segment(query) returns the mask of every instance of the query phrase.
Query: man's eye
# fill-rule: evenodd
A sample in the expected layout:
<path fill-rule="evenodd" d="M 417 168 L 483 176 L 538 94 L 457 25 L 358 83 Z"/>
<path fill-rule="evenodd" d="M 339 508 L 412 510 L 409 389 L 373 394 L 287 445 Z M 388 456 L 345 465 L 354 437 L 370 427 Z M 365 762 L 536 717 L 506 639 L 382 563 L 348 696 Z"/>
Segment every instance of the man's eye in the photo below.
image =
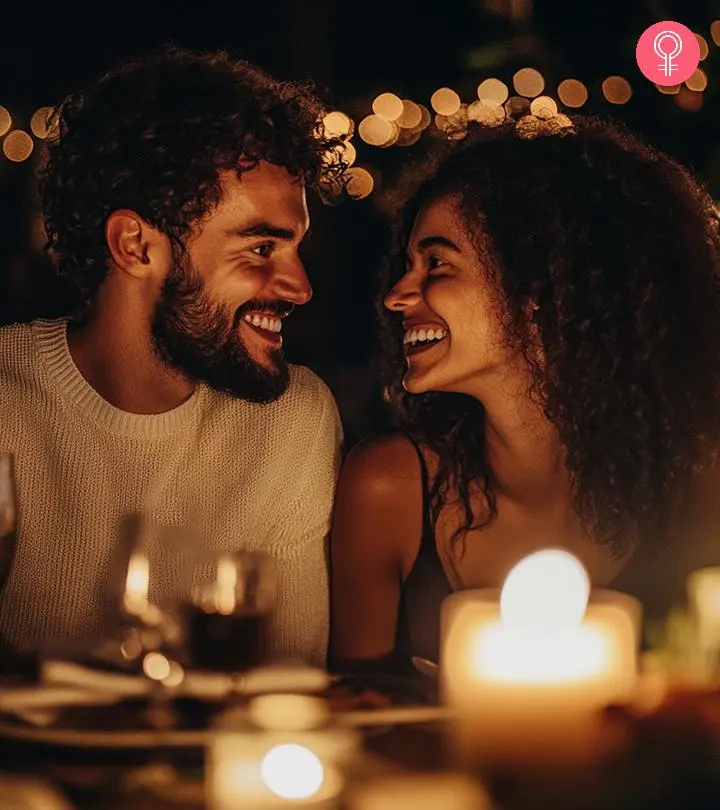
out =
<path fill-rule="evenodd" d="M 257 255 L 264 258 L 268 258 L 272 254 L 275 247 L 274 243 L 268 242 L 253 247 L 249 250 Z"/>

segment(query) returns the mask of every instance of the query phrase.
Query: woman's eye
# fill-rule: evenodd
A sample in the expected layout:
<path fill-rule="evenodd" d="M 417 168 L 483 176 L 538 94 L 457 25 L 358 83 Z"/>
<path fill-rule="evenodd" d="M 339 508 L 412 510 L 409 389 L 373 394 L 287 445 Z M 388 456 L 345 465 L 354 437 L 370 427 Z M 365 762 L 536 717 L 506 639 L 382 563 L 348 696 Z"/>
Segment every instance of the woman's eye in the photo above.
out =
<path fill-rule="evenodd" d="M 447 266 L 447 264 L 442 258 L 435 256 L 429 256 L 428 261 L 428 272 L 432 272 L 440 268 L 443 268 Z"/>
<path fill-rule="evenodd" d="M 272 253 L 274 249 L 275 245 L 271 242 L 266 242 L 251 248 L 251 252 L 263 258 L 268 258 Z"/>

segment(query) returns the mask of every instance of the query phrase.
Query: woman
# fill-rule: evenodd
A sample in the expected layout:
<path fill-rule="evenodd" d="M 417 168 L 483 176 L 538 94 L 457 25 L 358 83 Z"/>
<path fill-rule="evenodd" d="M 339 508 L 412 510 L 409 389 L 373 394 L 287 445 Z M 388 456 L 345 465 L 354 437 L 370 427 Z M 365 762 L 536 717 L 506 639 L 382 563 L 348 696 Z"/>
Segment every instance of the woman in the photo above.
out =
<path fill-rule="evenodd" d="M 560 115 L 546 121 L 530 116 L 489 129 L 474 124 L 463 141 L 446 144 L 414 173 L 415 185 L 406 196 L 385 278 L 383 320 L 388 400 L 394 408 L 398 431 L 357 446 L 347 458 L 338 487 L 332 538 L 333 608 L 331 658 L 334 668 L 388 669 L 414 655 L 438 661 L 439 605 L 453 590 L 499 586 L 517 560 L 544 546 L 564 546 L 584 563 L 594 585 L 635 592 L 653 616 L 681 597 L 685 572 L 711 558 L 716 544 L 689 536 L 698 529 L 720 437 L 720 233 L 714 203 L 689 172 L 613 122 Z"/>

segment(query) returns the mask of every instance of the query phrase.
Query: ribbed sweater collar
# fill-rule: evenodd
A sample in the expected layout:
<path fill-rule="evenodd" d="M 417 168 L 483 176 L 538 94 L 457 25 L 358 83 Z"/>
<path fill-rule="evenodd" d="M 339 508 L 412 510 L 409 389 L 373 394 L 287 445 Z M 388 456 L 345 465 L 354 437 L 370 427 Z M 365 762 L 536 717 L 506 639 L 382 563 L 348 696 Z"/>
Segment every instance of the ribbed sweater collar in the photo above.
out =
<path fill-rule="evenodd" d="M 67 319 L 54 320 L 37 320 L 32 323 L 32 332 L 40 357 L 51 383 L 57 391 L 86 417 L 113 433 L 150 439 L 162 437 L 186 428 L 198 411 L 204 387 L 198 386 L 190 398 L 179 406 L 167 412 L 151 415 L 137 414 L 124 411 L 107 402 L 87 381 L 74 363 L 67 341 Z"/>

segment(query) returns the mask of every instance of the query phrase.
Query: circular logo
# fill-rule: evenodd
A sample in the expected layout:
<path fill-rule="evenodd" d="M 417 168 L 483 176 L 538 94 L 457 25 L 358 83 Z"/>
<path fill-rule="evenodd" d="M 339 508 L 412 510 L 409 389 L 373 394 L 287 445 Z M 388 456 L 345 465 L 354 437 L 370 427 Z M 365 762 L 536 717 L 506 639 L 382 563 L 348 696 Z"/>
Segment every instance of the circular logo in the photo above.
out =
<path fill-rule="evenodd" d="M 699 43 L 694 33 L 684 25 L 673 21 L 664 21 L 655 24 L 646 29 L 641 36 L 636 47 L 636 58 L 640 70 L 646 78 L 658 85 L 667 86 L 680 84 L 690 78 L 697 68 L 700 60 Z"/>

